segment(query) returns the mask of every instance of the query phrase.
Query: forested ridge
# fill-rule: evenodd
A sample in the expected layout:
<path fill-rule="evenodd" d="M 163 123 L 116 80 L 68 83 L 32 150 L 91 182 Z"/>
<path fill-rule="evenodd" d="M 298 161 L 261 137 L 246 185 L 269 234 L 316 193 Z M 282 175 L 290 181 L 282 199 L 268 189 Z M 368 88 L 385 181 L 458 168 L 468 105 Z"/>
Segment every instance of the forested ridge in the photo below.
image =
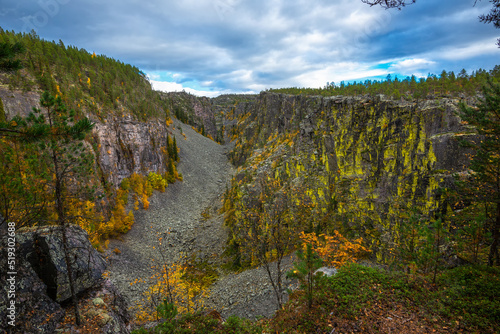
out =
<path fill-rule="evenodd" d="M 36 90 L 47 91 L 54 95 L 59 94 L 67 105 L 80 111 L 95 115 L 101 120 L 108 115 L 122 115 L 131 112 L 138 120 L 145 120 L 154 117 L 166 115 L 168 108 L 165 102 L 161 100 L 159 95 L 153 91 L 144 73 L 136 67 L 103 55 L 97 55 L 86 50 L 73 46 L 66 46 L 62 41 L 56 42 L 43 40 L 33 32 L 27 34 L 2 31 L 0 35 L 0 41 L 10 43 L 21 43 L 28 51 L 18 56 L 23 68 L 12 75 L 2 77 L 2 82 L 12 88 L 28 91 Z"/>
<path fill-rule="evenodd" d="M 325 97 L 330 96 L 346 95 L 348 96 L 384 94 L 395 99 L 413 100 L 417 101 L 423 99 L 438 97 L 458 97 L 462 98 L 475 96 L 482 88 L 486 84 L 489 77 L 500 78 L 500 64 L 490 70 L 480 69 L 468 73 L 464 68 L 459 73 L 444 70 L 438 75 L 430 73 L 425 77 L 407 76 L 402 79 L 397 77 L 397 75 L 393 77 L 389 74 L 384 80 L 371 80 L 347 82 L 341 81 L 340 83 L 330 82 L 321 88 L 294 87 L 273 89 L 268 90 L 272 92 L 308 96 L 320 95 Z"/>
<path fill-rule="evenodd" d="M 40 101 L 24 110 L 16 110 L 20 114 L 7 116 L 4 103 L 0 101 L 0 109 L 3 134 L 1 139 L 2 161 L 2 222 L 16 220 L 19 226 L 38 226 L 55 223 L 59 214 L 54 211 L 55 196 L 53 178 L 57 173 L 51 158 L 49 147 L 68 146 L 59 153 L 67 165 L 76 170 L 64 176 L 66 184 L 60 189 L 65 195 L 65 214 L 89 233 L 93 245 L 101 249 L 107 245 L 106 239 L 128 231 L 134 222 L 133 210 L 127 208 L 130 200 L 133 209 L 148 208 L 148 198 L 155 189 L 163 191 L 168 184 L 183 178 L 176 170 L 176 165 L 179 160 L 176 138 L 163 134 L 157 149 L 165 162 L 159 171 L 134 172 L 121 179 L 121 184 L 113 184 L 107 171 L 102 166 L 102 154 L 113 154 L 114 148 L 103 149 L 99 135 L 88 130 L 97 123 L 104 124 L 110 121 L 120 125 L 121 119 L 132 119 L 140 126 L 152 121 L 163 123 L 166 128 L 171 125 L 170 111 L 172 99 L 165 98 L 151 88 L 149 81 L 139 69 L 103 55 L 98 55 L 79 48 L 41 39 L 34 33 L 17 33 L 0 30 L 0 37 L 6 70 L 0 74 L 0 81 L 4 88 L 23 93 L 31 92 L 40 97 Z M 74 138 L 58 134 L 87 119 L 87 130 L 79 139 L 78 150 L 70 149 Z M 132 150 L 119 138 L 120 149 L 131 158 Z M 85 157 L 85 172 L 74 173 L 83 167 L 77 159 Z M 39 106 L 34 112 L 29 109 Z M 4 98 L 12 98 L 8 93 Z M 14 50 L 14 56 L 8 52 Z"/>

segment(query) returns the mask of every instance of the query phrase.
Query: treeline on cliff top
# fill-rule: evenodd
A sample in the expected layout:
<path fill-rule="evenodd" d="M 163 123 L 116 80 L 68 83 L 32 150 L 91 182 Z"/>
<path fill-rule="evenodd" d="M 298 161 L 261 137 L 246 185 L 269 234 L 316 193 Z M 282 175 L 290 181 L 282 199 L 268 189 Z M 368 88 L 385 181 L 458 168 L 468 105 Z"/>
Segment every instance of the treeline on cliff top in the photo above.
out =
<path fill-rule="evenodd" d="M 475 96 L 487 82 L 489 77 L 495 80 L 500 80 L 500 65 L 496 65 L 493 69 L 489 70 L 479 69 L 469 74 L 464 68 L 457 75 L 452 71 L 447 72 L 443 70 L 440 75 L 430 74 L 425 78 L 424 77 L 418 78 L 414 75 L 399 79 L 396 75 L 394 78 L 389 74 L 385 80 L 375 80 L 355 81 L 346 83 L 343 81 L 338 84 L 332 82 L 328 83 L 322 88 L 301 88 L 295 87 L 274 89 L 270 89 L 271 92 L 280 93 L 311 96 L 312 95 L 331 96 L 346 95 L 350 96 L 355 95 L 372 95 L 383 94 L 398 99 L 403 98 L 407 100 L 420 99 L 425 99 L 429 97 L 441 96 L 446 97 L 456 97 Z"/>
<path fill-rule="evenodd" d="M 81 114 L 87 113 L 95 116 L 101 121 L 110 115 L 121 116 L 128 114 L 132 115 L 136 120 L 145 121 L 157 117 L 164 117 L 168 119 L 173 116 L 185 123 L 196 127 L 199 132 L 204 128 L 203 121 L 200 117 L 196 116 L 191 103 L 186 104 L 184 94 L 164 94 L 154 91 L 144 72 L 135 66 L 127 64 L 104 55 L 97 55 L 82 48 L 65 45 L 60 39 L 59 42 L 42 40 L 35 32 L 25 33 L 17 33 L 3 30 L 0 26 L 0 43 L 7 43 L 11 45 L 19 45 L 24 51 L 17 55 L 16 60 L 21 68 L 9 75 L 0 75 L 0 84 L 8 85 L 9 89 L 19 89 L 25 91 L 47 91 L 53 95 L 60 95 L 67 106 L 74 109 Z"/>

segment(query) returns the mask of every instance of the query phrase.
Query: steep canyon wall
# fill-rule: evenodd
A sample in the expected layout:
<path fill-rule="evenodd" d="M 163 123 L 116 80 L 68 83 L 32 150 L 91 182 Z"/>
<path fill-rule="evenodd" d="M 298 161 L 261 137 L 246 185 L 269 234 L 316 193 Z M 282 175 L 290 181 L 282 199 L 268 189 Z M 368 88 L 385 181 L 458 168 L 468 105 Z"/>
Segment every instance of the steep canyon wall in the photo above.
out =
<path fill-rule="evenodd" d="M 287 197 L 290 203 L 307 200 L 310 212 L 302 223 L 305 229 L 325 231 L 330 228 L 340 229 L 354 236 L 363 236 L 379 258 L 386 256 L 402 219 L 407 219 L 412 211 L 433 220 L 438 212 L 445 213 L 451 207 L 442 195 L 443 190 L 454 186 L 453 174 L 466 172 L 471 152 L 460 145 L 460 139 L 474 140 L 476 136 L 474 129 L 463 123 L 457 115 L 459 100 L 446 98 L 413 102 L 387 99 L 382 95 L 375 98 L 365 97 L 308 97 L 262 93 L 250 110 L 240 111 L 233 109 L 236 114 L 231 131 L 238 134 L 232 156 L 233 162 L 241 167 L 233 182 L 232 200 L 240 201 L 240 206 L 234 206 L 236 217 L 244 217 L 243 211 L 255 209 L 255 201 L 263 192 L 261 179 L 265 177 L 277 180 L 278 188 L 276 193 L 293 190 Z M 234 220 L 230 225 L 233 231 L 233 243 L 241 242 L 243 225 Z"/>

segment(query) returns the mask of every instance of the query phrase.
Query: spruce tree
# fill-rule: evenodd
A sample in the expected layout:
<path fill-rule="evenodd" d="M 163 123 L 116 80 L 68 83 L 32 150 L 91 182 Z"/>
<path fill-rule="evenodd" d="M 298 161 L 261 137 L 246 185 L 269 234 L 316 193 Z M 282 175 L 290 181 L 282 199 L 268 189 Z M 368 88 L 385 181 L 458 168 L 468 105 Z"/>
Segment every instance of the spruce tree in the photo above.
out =
<path fill-rule="evenodd" d="M 302 288 L 306 291 L 306 297 L 307 301 L 308 309 L 311 309 L 313 302 L 315 289 L 315 274 L 316 270 L 320 268 L 323 264 L 323 262 L 316 252 L 312 249 L 312 245 L 308 243 L 305 250 L 301 249 L 297 250 L 297 257 L 299 261 L 294 263 L 294 269 L 287 273 L 287 277 L 292 278 L 298 279 L 300 283 Z"/>
<path fill-rule="evenodd" d="M 483 89 L 484 96 L 477 108 L 469 107 L 463 104 L 460 107 L 460 117 L 469 124 L 475 126 L 479 135 L 482 136 L 480 140 L 463 142 L 464 145 L 474 149 L 476 153 L 471 160 L 470 166 L 471 172 L 468 180 L 460 184 L 463 191 L 470 201 L 475 202 L 489 203 L 495 207 L 493 221 L 490 228 L 492 239 L 488 260 L 489 265 L 495 264 L 500 265 L 500 257 L 499 253 L 500 241 L 500 84 L 494 82 L 489 80 L 487 85 Z"/>

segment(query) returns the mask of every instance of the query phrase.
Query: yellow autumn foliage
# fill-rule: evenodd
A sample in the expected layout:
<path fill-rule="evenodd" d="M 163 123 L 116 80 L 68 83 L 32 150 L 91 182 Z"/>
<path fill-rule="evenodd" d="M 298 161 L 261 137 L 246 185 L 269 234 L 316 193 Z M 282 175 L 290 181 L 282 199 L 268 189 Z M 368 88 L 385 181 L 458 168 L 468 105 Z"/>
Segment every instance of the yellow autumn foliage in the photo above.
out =
<path fill-rule="evenodd" d="M 196 312 L 202 309 L 209 295 L 209 288 L 201 281 L 186 279 L 187 269 L 187 265 L 177 264 L 164 265 L 158 273 L 151 277 L 152 281 L 157 282 L 144 293 L 143 300 L 136 305 L 133 309 L 137 322 L 142 323 L 158 320 L 156 310 L 157 303 L 162 301 L 166 298 L 174 303 L 180 313 Z M 131 285 L 143 281 L 141 280 L 135 280 Z"/>

